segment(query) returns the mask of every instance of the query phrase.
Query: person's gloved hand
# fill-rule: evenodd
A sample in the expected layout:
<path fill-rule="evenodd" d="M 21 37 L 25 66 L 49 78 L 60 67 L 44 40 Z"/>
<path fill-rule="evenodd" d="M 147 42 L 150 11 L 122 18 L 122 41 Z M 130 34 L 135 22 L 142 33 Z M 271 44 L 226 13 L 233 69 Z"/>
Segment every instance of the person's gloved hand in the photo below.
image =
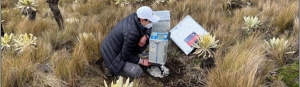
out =
<path fill-rule="evenodd" d="M 147 39 L 148 41 L 148 36 L 146 35 L 144 35 L 140 40 L 138 44 L 141 48 L 142 47 L 146 44 Z"/>

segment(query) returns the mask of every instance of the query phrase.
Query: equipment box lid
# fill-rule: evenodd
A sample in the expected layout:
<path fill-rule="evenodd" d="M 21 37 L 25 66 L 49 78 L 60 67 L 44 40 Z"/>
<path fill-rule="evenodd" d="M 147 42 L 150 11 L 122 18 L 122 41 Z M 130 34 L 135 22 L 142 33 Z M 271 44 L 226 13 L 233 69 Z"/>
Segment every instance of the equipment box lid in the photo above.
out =
<path fill-rule="evenodd" d="M 170 11 L 168 10 L 163 10 L 161 11 L 153 11 L 154 14 L 160 17 L 160 20 L 157 22 L 153 23 L 152 30 L 154 32 L 168 32 L 169 31 L 171 27 L 170 26 Z"/>
<path fill-rule="evenodd" d="M 201 36 L 207 33 L 208 33 L 205 29 L 196 22 L 192 17 L 188 15 L 173 28 L 170 31 L 170 37 L 185 54 L 187 55 L 195 48 L 191 46 L 193 45 L 192 44 L 197 41 L 197 34 L 199 34 Z"/>

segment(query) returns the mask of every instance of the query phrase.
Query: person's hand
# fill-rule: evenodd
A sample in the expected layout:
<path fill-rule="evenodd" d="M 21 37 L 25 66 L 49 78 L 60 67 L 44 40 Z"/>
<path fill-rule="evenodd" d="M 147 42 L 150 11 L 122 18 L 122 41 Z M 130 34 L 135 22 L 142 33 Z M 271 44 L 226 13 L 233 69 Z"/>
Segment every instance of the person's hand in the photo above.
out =
<path fill-rule="evenodd" d="M 141 59 L 140 64 L 144 66 L 150 66 L 152 64 L 148 61 L 147 57 L 146 59 Z"/>
<path fill-rule="evenodd" d="M 148 38 L 147 35 L 144 35 L 140 40 L 138 44 L 141 48 L 142 47 L 145 45 Z"/>

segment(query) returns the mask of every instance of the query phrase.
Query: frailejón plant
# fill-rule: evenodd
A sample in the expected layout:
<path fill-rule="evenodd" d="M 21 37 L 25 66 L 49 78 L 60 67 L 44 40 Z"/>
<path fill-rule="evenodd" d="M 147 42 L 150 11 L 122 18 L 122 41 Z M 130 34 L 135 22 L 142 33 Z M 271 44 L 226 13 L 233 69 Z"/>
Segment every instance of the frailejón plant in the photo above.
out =
<path fill-rule="evenodd" d="M 6 48 L 10 48 L 12 43 L 12 40 L 14 36 L 14 34 L 12 33 L 8 35 L 6 32 L 2 38 L 1 36 L 1 49 Z"/>
<path fill-rule="evenodd" d="M 31 34 L 28 35 L 27 33 L 23 34 L 22 34 L 18 36 L 18 37 L 14 39 L 15 45 L 14 43 L 15 49 L 16 50 L 20 52 L 18 53 L 23 52 L 24 49 L 35 49 L 36 44 L 36 40 L 37 38 Z"/>
<path fill-rule="evenodd" d="M 129 79 L 128 77 L 126 81 L 124 85 L 123 83 L 123 78 L 121 75 L 118 80 L 117 80 L 115 84 L 112 82 L 111 81 L 111 86 L 110 87 L 133 87 L 133 82 L 130 82 L 129 84 Z M 108 87 L 108 86 L 105 80 L 104 81 L 105 87 Z"/>
<path fill-rule="evenodd" d="M 244 21 L 246 26 L 241 29 L 244 29 L 248 31 L 251 29 L 254 29 L 259 27 L 260 26 L 260 22 L 257 16 L 253 17 L 253 16 L 248 17 L 250 16 L 246 17 L 244 17 Z"/>
<path fill-rule="evenodd" d="M 288 40 L 286 40 L 282 39 L 284 38 L 280 39 L 273 37 L 272 40 L 271 38 L 269 42 L 265 40 L 265 42 L 270 50 L 284 53 L 288 54 L 293 53 L 294 53 L 294 51 L 286 52 L 284 51 L 287 51 L 287 47 L 291 44 L 288 43 Z"/>
<path fill-rule="evenodd" d="M 207 56 L 209 57 L 213 57 L 215 53 L 210 49 L 212 48 L 216 48 L 218 46 L 217 42 L 218 44 L 219 40 L 215 40 L 215 36 L 211 36 L 208 32 L 207 34 L 203 35 L 204 36 L 198 35 L 198 39 L 197 43 L 194 44 L 193 47 L 197 48 L 195 52 L 192 54 L 196 54 L 198 56 L 196 57 L 203 56 L 203 58 L 207 58 Z"/>
<path fill-rule="evenodd" d="M 67 23 L 78 23 L 79 21 L 79 19 L 74 17 L 70 18 L 68 18 L 66 19 Z"/>
<path fill-rule="evenodd" d="M 131 3 L 126 0 L 116 0 L 115 4 L 121 6 L 119 7 L 123 7 Z"/>
<path fill-rule="evenodd" d="M 21 9 L 21 12 L 25 12 L 25 13 L 29 14 L 30 10 L 36 11 L 36 8 L 34 8 L 38 6 L 38 5 L 36 1 L 34 0 L 19 0 L 16 6 L 20 9 Z"/>
<path fill-rule="evenodd" d="M 273 38 L 269 40 L 271 41 L 267 41 L 265 40 L 266 45 L 267 43 L 267 50 L 271 55 L 274 60 L 281 66 L 285 63 L 286 59 L 282 56 L 285 54 L 291 54 L 295 53 L 295 51 L 291 51 L 287 52 L 287 49 L 290 44 L 289 45 L 288 40 L 280 39 L 273 37 Z"/>
<path fill-rule="evenodd" d="M 79 37 L 78 35 L 77 40 L 81 43 L 89 39 L 90 38 L 94 38 L 94 35 L 91 33 L 84 33 L 86 32 L 79 34 Z"/>

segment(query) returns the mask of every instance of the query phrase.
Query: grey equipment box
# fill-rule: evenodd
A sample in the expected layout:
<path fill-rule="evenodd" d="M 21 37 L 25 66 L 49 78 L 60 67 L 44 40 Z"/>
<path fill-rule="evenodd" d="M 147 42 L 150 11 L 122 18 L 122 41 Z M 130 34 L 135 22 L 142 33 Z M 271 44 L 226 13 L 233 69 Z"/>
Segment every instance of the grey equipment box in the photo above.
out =
<path fill-rule="evenodd" d="M 167 55 L 168 38 L 168 32 L 152 32 L 150 37 L 149 52 L 149 62 L 154 63 L 160 64 L 163 65 L 166 63 Z"/>
<path fill-rule="evenodd" d="M 168 32 L 170 29 L 170 11 L 168 10 L 164 10 L 162 11 L 153 11 L 154 14 L 160 17 L 160 20 L 157 22 L 153 23 L 152 30 L 152 32 Z"/>
<path fill-rule="evenodd" d="M 163 10 L 161 11 L 153 11 L 153 15 L 154 14 L 160 17 L 160 20 L 158 22 L 154 23 L 153 22 L 151 37 L 150 35 L 149 52 L 149 62 L 164 65 L 166 63 L 167 55 L 168 37 L 168 33 L 170 29 L 170 11 L 168 10 Z"/>

